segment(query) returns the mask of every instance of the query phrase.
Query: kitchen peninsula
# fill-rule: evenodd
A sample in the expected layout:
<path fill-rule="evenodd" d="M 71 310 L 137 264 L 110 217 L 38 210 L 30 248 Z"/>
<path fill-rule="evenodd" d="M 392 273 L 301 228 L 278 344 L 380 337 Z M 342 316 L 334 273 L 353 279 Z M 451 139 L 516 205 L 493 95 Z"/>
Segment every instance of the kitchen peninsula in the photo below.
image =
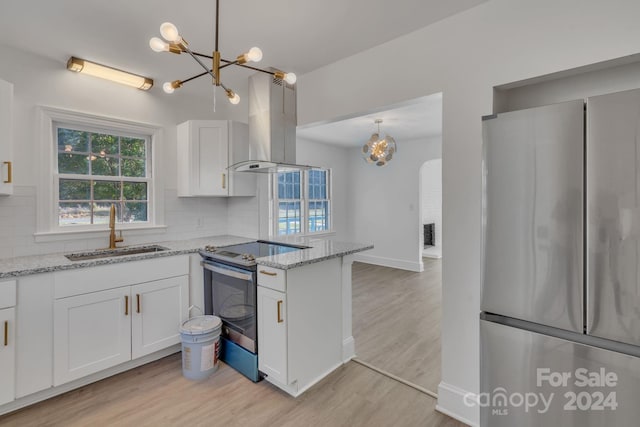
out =
<path fill-rule="evenodd" d="M 203 274 L 199 252 L 206 245 L 224 246 L 251 242 L 255 240 L 234 236 L 213 236 L 208 238 L 156 243 L 163 249 L 153 252 L 71 261 L 61 254 L 0 259 L 0 313 L 10 309 L 12 314 L 8 336 L 12 353 L 7 375 L 13 379 L 0 385 L 0 415 L 180 351 L 177 326 L 189 316 L 189 306 L 203 307 Z M 351 319 L 351 274 L 352 254 L 372 248 L 372 245 L 320 240 L 304 240 L 296 242 L 309 248 L 290 253 L 257 258 L 259 306 L 260 366 L 268 381 L 296 397 L 333 370 L 355 356 Z"/>

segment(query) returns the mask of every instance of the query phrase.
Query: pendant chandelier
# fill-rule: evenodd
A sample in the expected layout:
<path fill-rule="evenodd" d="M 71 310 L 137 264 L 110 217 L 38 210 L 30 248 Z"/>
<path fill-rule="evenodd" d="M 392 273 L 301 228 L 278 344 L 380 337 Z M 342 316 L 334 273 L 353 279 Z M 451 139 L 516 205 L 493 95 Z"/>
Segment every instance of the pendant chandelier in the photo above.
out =
<path fill-rule="evenodd" d="M 234 61 L 221 58 L 219 47 L 219 0 L 216 0 L 215 19 L 215 49 L 211 56 L 192 51 L 185 40 L 180 34 L 176 26 L 168 21 L 160 25 L 160 32 L 163 40 L 157 37 L 151 38 L 149 42 L 151 49 L 157 52 L 168 52 L 176 54 L 187 53 L 206 71 L 186 79 L 163 83 L 163 90 L 167 93 L 172 93 L 185 83 L 207 74 L 212 76 L 214 87 L 222 86 L 231 104 L 236 104 L 240 103 L 240 98 L 236 93 L 221 82 L 221 70 L 229 66 L 234 65 L 269 74 L 290 84 L 294 84 L 297 80 L 295 73 L 287 73 L 280 71 L 270 71 L 247 65 L 246 62 L 259 62 L 262 58 L 262 51 L 257 47 L 253 47 L 247 52 L 238 56 Z M 212 61 L 211 69 L 199 58 L 206 58 Z"/>
<path fill-rule="evenodd" d="M 373 122 L 378 125 L 378 131 L 372 134 L 370 139 L 362 147 L 363 158 L 369 163 L 374 163 L 378 166 L 385 166 L 393 158 L 393 154 L 397 152 L 396 140 L 387 134 L 384 139 L 380 139 L 380 124 L 384 121 L 381 119 L 377 119 Z"/>

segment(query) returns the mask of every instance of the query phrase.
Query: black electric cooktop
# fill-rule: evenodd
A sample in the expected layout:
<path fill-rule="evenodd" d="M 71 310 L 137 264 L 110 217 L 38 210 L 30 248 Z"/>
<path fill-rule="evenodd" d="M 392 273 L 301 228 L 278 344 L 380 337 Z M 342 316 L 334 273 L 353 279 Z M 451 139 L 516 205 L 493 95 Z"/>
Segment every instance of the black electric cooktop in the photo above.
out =
<path fill-rule="evenodd" d="M 246 266 L 255 265 L 256 258 L 282 254 L 309 248 L 307 246 L 303 246 L 258 240 L 258 241 L 235 245 L 221 247 L 207 246 L 199 252 L 203 257 L 213 259 L 230 262 Z"/>

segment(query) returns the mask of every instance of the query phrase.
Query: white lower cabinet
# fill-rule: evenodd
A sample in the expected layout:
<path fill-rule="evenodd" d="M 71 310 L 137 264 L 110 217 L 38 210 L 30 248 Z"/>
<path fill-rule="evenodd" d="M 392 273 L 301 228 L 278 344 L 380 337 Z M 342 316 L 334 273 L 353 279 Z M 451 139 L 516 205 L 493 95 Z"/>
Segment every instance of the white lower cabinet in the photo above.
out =
<path fill-rule="evenodd" d="M 54 387 L 158 351 L 180 342 L 179 326 L 188 316 L 188 276 L 184 275 L 155 281 L 58 299 L 54 303 Z"/>
<path fill-rule="evenodd" d="M 17 287 L 16 326 L 16 399 L 53 387 L 53 380 L 53 273 L 45 273 L 19 277 Z"/>
<path fill-rule="evenodd" d="M 180 343 L 179 325 L 188 317 L 188 275 L 167 279 L 131 286 L 131 295 L 135 309 L 132 317 L 131 334 L 131 344 L 132 360 L 176 344 Z"/>
<path fill-rule="evenodd" d="M 13 401 L 15 397 L 15 309 L 13 308 L 0 309 L 0 377 L 0 405 Z"/>
<path fill-rule="evenodd" d="M 130 287 L 124 287 L 60 299 L 54 302 L 54 386 L 59 385 L 125 362 L 131 359 L 131 314 L 129 297 Z"/>
<path fill-rule="evenodd" d="M 293 396 L 298 396 L 329 373 L 342 364 L 342 312 L 341 259 L 336 258 L 287 270 L 284 270 L 258 265 L 258 350 L 259 370 L 267 375 L 265 379 Z"/>
<path fill-rule="evenodd" d="M 287 369 L 287 332 L 286 309 L 286 294 L 281 292 L 266 288 L 262 286 L 258 286 L 257 297 L 258 297 L 259 353 L 259 370 L 266 374 L 271 378 L 276 380 L 284 384 L 288 384 Z"/>

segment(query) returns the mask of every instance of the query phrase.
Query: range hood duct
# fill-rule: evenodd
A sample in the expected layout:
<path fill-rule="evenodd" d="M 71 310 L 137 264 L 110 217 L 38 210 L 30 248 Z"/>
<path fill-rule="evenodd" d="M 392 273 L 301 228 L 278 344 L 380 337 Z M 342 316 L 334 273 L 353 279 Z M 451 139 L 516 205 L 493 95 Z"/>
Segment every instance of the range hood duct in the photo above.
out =
<path fill-rule="evenodd" d="M 269 74 L 263 73 L 256 73 L 249 78 L 249 139 L 250 147 L 249 160 L 234 164 L 229 168 L 237 172 L 273 173 L 291 170 L 309 169 L 313 166 L 296 164 L 296 127 L 297 123 L 296 102 L 296 87 Z"/>

